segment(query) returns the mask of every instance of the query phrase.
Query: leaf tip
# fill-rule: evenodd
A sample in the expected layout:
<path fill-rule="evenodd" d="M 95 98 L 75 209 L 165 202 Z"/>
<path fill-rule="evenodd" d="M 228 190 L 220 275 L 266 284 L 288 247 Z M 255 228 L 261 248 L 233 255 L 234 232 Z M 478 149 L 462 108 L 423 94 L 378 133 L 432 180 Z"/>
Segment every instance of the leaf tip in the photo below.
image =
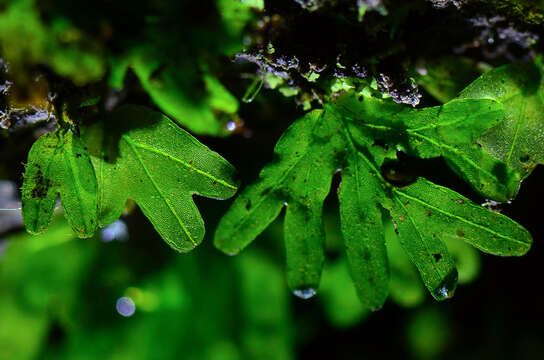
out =
<path fill-rule="evenodd" d="M 445 276 L 440 284 L 436 288 L 431 291 L 432 296 L 437 300 L 440 301 L 446 300 L 452 298 L 456 289 L 458 280 L 458 274 L 457 269 L 454 268 L 449 274 Z"/>

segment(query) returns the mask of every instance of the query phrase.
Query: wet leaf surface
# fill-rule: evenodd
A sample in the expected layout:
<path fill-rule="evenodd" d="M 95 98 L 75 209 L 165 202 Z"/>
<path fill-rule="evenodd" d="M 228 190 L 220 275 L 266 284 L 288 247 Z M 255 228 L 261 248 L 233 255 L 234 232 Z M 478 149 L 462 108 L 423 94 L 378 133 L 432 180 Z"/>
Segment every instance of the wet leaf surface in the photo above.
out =
<path fill-rule="evenodd" d="M 288 284 L 293 291 L 317 288 L 324 260 L 322 210 L 323 201 L 329 192 L 333 173 L 340 171 L 342 180 L 338 190 L 342 233 L 350 272 L 359 296 L 366 307 L 379 309 L 389 294 L 389 270 L 381 211 L 388 211 L 396 226 L 402 246 L 419 271 L 424 283 L 435 298 L 444 299 L 453 295 L 458 276 L 454 261 L 444 241 L 451 238 L 466 242 L 484 251 L 498 255 L 515 256 L 524 254 L 529 248 L 532 240 L 528 232 L 512 220 L 472 203 L 458 193 L 420 178 L 406 183 L 391 183 L 381 169 L 388 161 L 397 160 L 398 149 L 425 158 L 443 156 L 451 168 L 482 194 L 503 199 L 511 197 L 518 180 L 509 170 L 495 171 L 502 163 L 488 155 L 474 143 L 479 135 L 503 119 L 502 105 L 497 101 L 486 99 L 453 100 L 442 106 L 420 109 L 414 109 L 376 98 L 346 94 L 321 110 L 314 110 L 291 125 L 278 142 L 275 149 L 275 159 L 263 169 L 258 180 L 243 190 L 220 222 L 215 235 L 215 246 L 229 254 L 236 254 L 257 237 L 279 214 L 282 208 L 286 207 L 284 226 Z M 396 179 L 402 179 L 402 174 L 394 174 Z"/>

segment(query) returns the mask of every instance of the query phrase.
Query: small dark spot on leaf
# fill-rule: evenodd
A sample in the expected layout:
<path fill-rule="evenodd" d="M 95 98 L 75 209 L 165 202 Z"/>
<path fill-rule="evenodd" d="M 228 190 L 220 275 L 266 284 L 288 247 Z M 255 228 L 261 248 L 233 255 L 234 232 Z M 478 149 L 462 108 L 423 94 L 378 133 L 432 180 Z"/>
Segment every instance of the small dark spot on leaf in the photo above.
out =
<path fill-rule="evenodd" d="M 460 229 L 459 228 L 456 232 L 456 235 L 459 237 L 464 237 L 465 235 L 465 233 Z"/>
<path fill-rule="evenodd" d="M 76 153 L 76 157 L 79 158 L 81 158 L 82 154 L 78 153 Z"/>
<path fill-rule="evenodd" d="M 250 200 L 247 200 L 246 206 L 245 206 L 247 211 L 249 211 L 251 209 L 251 205 L 252 205 Z"/>
<path fill-rule="evenodd" d="M 32 191 L 31 195 L 33 199 L 42 199 L 46 197 L 49 189 L 52 185 L 50 180 L 43 177 L 43 175 L 42 171 L 38 168 L 35 175 L 36 184 Z"/>
<path fill-rule="evenodd" d="M 442 258 L 440 257 L 442 257 L 440 253 L 437 253 L 433 254 L 434 261 L 437 262 Z"/>
<path fill-rule="evenodd" d="M 524 156 L 520 156 L 519 160 L 524 163 L 529 161 L 530 160 L 530 156 L 528 155 L 522 155 Z"/>

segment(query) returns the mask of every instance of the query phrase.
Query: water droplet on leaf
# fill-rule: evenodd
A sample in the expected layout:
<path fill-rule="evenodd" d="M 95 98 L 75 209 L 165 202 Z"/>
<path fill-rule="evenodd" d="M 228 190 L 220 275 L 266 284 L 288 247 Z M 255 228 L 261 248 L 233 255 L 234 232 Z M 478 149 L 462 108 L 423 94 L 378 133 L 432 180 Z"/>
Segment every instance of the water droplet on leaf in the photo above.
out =
<path fill-rule="evenodd" d="M 433 297 L 437 300 L 445 300 L 451 298 L 454 294 L 457 285 L 458 275 L 457 270 L 455 270 L 445 277 L 443 281 L 432 293 Z"/>
<path fill-rule="evenodd" d="M 306 288 L 304 289 L 298 289 L 293 291 L 293 294 L 298 297 L 302 299 L 308 299 L 314 296 L 316 293 L 315 289 L 311 288 Z"/>
<path fill-rule="evenodd" d="M 102 241 L 106 242 L 110 242 L 114 240 L 121 241 L 126 241 L 128 238 L 128 229 L 126 224 L 121 220 L 117 220 L 103 229 L 102 228 L 101 235 Z"/>
<path fill-rule="evenodd" d="M 229 121 L 228 123 L 227 121 L 226 127 L 227 131 L 232 132 L 236 131 L 237 125 L 235 121 Z"/>
<path fill-rule="evenodd" d="M 121 315 L 125 317 L 129 317 L 133 315 L 135 311 L 136 307 L 134 301 L 129 297 L 122 297 L 117 300 L 116 306 L 117 312 Z"/>

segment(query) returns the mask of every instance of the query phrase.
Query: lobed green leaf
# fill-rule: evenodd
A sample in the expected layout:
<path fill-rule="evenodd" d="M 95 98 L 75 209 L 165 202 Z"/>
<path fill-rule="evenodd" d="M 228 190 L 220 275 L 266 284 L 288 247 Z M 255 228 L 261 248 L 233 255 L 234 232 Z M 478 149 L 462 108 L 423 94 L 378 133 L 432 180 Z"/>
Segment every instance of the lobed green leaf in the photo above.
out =
<path fill-rule="evenodd" d="M 455 261 L 448 251 L 447 241 L 454 239 L 466 242 L 483 251 L 499 255 L 520 256 L 528 250 L 532 241 L 528 232 L 512 220 L 474 204 L 455 192 L 421 179 L 410 185 L 394 186 L 385 179 L 381 168 L 387 161 L 396 159 L 395 148 L 424 158 L 443 156 L 451 167 L 483 194 L 499 199 L 506 199 L 515 194 L 518 178 L 498 160 L 490 157 L 475 144 L 481 133 L 501 122 L 504 116 L 501 103 L 491 99 L 456 99 L 442 106 L 422 109 L 410 109 L 391 102 L 363 96 L 348 94 L 338 98 L 324 109 L 311 112 L 291 125 L 275 146 L 275 160 L 263 169 L 257 182 L 247 187 L 238 197 L 220 222 L 215 235 L 215 246 L 230 254 L 236 254 L 261 233 L 279 215 L 284 203 L 287 207 L 284 231 L 285 235 L 288 283 L 297 296 L 311 296 L 319 281 L 323 259 L 323 243 L 322 204 L 329 191 L 332 174 L 339 170 L 343 179 L 338 190 L 341 224 L 349 270 L 360 300 L 369 308 L 378 308 L 385 302 L 390 287 L 388 258 L 382 214 L 385 209 L 394 221 L 402 247 L 417 268 L 425 285 L 436 299 L 444 299 L 453 295 L 458 279 Z"/>
<path fill-rule="evenodd" d="M 81 237 L 89 237 L 93 235 L 98 225 L 97 200 L 97 182 L 89 154 L 81 139 L 70 131 L 61 130 L 41 136 L 34 144 L 29 153 L 24 178 L 22 192 L 22 213 L 26 229 L 32 234 L 41 234 L 47 229 L 54 212 L 58 196 L 60 196 L 66 216 L 73 230 Z"/>
<path fill-rule="evenodd" d="M 544 80 L 542 76 L 542 64 L 539 60 L 535 62 L 505 65 L 492 70 L 484 74 L 460 93 L 459 98 L 485 98 L 492 99 L 504 105 L 504 121 L 483 134 L 478 141 L 485 151 L 504 162 L 509 167 L 522 175 L 518 182 L 527 177 L 537 165 L 544 163 L 544 149 L 541 145 L 542 135 L 544 131 Z"/>
<path fill-rule="evenodd" d="M 82 134 L 90 151 L 98 182 L 98 216 L 100 225 L 106 225 L 116 220 L 121 214 L 128 198 L 133 199 L 149 219 L 163 239 L 173 248 L 180 251 L 189 251 L 200 243 L 204 235 L 204 223 L 192 198 L 194 194 L 223 200 L 233 195 L 237 189 L 236 183 L 233 178 L 235 169 L 222 157 L 209 149 L 166 117 L 145 107 L 128 105 L 113 112 L 103 121 L 83 130 Z"/>

